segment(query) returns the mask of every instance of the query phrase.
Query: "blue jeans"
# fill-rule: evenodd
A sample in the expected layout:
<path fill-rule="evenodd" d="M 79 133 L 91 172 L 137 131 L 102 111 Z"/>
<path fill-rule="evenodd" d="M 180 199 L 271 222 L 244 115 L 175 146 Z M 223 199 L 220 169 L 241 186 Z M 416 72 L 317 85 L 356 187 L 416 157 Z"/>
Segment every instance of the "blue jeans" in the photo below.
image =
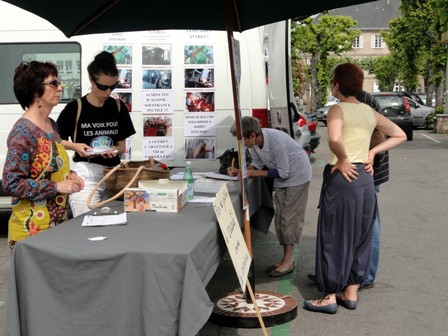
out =
<path fill-rule="evenodd" d="M 369 273 L 363 282 L 363 285 L 371 284 L 374 283 L 376 275 L 378 268 L 379 261 L 380 243 L 380 237 L 381 227 L 379 209 L 379 204 L 378 200 L 380 189 L 380 185 L 375 185 L 376 194 L 377 198 L 377 204 L 375 216 L 376 218 L 374 223 L 373 232 L 372 256 L 371 261 L 371 265 Z"/>

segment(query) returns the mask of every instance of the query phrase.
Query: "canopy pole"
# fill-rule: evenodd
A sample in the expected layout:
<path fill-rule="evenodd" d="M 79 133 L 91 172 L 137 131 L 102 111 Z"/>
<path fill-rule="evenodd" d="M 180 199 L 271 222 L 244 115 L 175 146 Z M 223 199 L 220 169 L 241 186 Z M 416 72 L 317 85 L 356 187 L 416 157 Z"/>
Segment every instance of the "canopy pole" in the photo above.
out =
<path fill-rule="evenodd" d="M 68 35 L 67 36 L 67 37 L 71 37 L 77 34 L 83 29 L 98 18 L 100 16 L 112 7 L 118 2 L 121 0 L 110 0 L 102 6 L 96 11 L 94 12 L 84 20 L 81 24 L 77 26 L 73 32 Z"/>

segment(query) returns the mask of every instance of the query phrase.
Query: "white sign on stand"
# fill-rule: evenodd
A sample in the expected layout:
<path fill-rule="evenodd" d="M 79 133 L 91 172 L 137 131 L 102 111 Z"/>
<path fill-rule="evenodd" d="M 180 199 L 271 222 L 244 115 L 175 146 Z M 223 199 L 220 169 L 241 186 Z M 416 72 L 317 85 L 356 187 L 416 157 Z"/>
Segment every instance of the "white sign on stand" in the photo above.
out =
<path fill-rule="evenodd" d="M 214 210 L 228 250 L 234 267 L 243 292 L 246 290 L 247 277 L 252 260 L 244 239 L 238 220 L 233 207 L 229 192 L 225 183 L 220 189 L 216 195 L 215 201 L 213 202 Z"/>

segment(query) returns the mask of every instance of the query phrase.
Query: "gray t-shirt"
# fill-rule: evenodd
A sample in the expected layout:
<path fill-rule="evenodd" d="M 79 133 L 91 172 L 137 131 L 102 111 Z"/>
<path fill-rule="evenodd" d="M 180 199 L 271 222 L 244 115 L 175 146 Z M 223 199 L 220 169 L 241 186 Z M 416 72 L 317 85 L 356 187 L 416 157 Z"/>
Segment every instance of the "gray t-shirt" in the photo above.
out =
<path fill-rule="evenodd" d="M 270 169 L 277 169 L 281 178 L 274 179 L 274 188 L 282 188 L 302 185 L 310 181 L 312 177 L 312 168 L 306 151 L 298 145 L 296 141 L 285 132 L 273 129 L 263 128 L 262 131 L 264 139 L 264 144 L 262 149 L 256 145 L 249 149 L 252 159 L 251 165 L 259 170 L 266 166 Z"/>

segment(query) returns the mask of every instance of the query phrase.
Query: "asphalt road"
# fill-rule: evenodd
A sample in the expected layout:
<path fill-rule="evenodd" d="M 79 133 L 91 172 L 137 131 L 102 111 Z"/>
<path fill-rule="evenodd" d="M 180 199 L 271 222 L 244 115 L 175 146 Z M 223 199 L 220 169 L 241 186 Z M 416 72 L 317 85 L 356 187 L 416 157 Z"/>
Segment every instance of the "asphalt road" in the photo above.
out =
<path fill-rule="evenodd" d="M 322 136 L 321 143 L 312 158 L 313 174 L 302 241 L 295 254 L 297 265 L 295 272 L 278 279 L 269 278 L 263 270 L 276 261 L 281 254 L 273 229 L 266 235 L 253 231 L 252 238 L 255 263 L 256 290 L 266 290 L 291 295 L 298 303 L 298 314 L 294 321 L 266 329 L 270 336 L 306 335 L 361 336 L 389 336 L 393 335 L 420 336 L 425 335 L 438 336 L 446 335 L 448 328 L 445 281 L 448 277 L 447 246 L 446 240 L 448 236 L 447 220 L 448 196 L 448 135 L 437 134 L 424 130 L 414 130 L 414 141 L 405 143 L 390 153 L 391 175 L 390 181 L 382 186 L 380 197 L 380 207 L 382 227 L 381 259 L 375 287 L 361 293 L 357 311 L 350 311 L 340 307 L 336 315 L 329 315 L 307 312 L 302 307 L 303 300 L 317 297 L 318 293 L 313 283 L 306 279 L 306 275 L 314 271 L 314 261 L 317 215 L 317 204 L 321 183 L 322 170 L 329 153 L 326 141 L 326 127 L 320 124 L 318 130 Z M 209 296 L 214 297 L 235 289 L 237 282 L 230 261 L 224 260 L 208 286 Z M 4 330 L 9 262 L 9 253 L 6 243 L 6 239 L 3 235 L 0 239 L 0 330 Z M 201 331 L 199 336 L 240 336 L 264 335 L 261 329 L 224 328 L 208 322 Z M 0 218 L 0 226 L 6 225 L 5 219 Z"/>

